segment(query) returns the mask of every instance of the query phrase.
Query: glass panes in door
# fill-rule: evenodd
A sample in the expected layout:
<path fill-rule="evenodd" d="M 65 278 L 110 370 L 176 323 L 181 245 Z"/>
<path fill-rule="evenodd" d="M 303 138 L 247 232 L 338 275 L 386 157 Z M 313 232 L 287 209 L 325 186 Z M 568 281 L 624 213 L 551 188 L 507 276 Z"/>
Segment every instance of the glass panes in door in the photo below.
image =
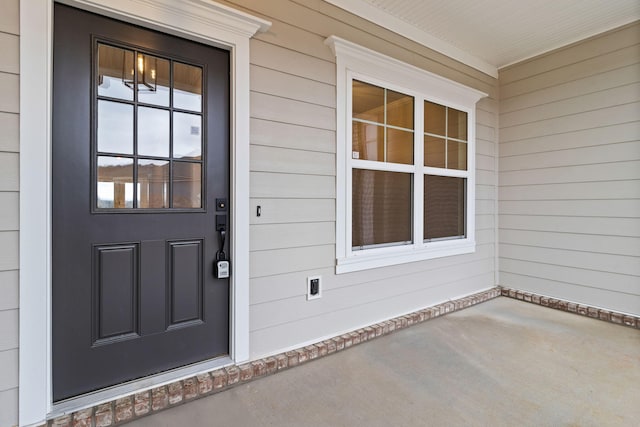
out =
<path fill-rule="evenodd" d="M 188 64 L 127 48 L 96 41 L 96 55 L 94 105 L 95 112 L 94 155 L 94 207 L 99 210 L 164 209 L 203 209 L 203 145 L 204 141 L 203 100 L 203 70 L 200 66 Z"/>

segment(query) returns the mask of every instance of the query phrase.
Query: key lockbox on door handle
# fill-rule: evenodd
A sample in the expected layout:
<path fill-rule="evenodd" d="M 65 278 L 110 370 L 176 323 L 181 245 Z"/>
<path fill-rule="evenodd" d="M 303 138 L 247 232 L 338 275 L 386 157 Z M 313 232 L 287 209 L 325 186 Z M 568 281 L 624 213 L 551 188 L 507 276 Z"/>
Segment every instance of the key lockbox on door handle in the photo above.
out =
<path fill-rule="evenodd" d="M 219 239 L 219 248 L 216 254 L 216 258 L 214 262 L 214 275 L 219 279 L 225 279 L 230 277 L 230 264 L 224 251 L 227 229 L 227 214 L 216 214 L 216 229 Z M 225 199 L 216 199 L 216 211 L 226 211 L 227 204 Z"/>

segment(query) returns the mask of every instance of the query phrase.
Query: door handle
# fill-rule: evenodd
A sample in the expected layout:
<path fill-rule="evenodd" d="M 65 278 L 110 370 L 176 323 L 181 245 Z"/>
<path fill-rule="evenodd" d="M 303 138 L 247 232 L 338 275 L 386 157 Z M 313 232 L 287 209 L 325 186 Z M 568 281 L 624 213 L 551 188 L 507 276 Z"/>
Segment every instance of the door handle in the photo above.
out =
<path fill-rule="evenodd" d="M 216 258 L 214 262 L 214 275 L 219 279 L 225 279 L 229 277 L 230 273 L 230 264 L 227 258 L 224 250 L 226 238 L 226 215 L 216 215 L 216 231 L 218 232 L 219 240 L 219 248 L 216 254 Z"/>

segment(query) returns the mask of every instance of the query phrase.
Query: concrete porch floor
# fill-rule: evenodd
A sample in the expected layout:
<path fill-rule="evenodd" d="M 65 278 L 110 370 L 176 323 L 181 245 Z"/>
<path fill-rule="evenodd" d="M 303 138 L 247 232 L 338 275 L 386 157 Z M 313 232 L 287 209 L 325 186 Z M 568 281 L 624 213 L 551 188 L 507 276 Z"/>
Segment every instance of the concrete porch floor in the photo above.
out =
<path fill-rule="evenodd" d="M 464 310 L 443 316 L 358 345 L 346 350 L 226 391 L 128 423 L 127 427 L 200 426 L 597 426 L 640 426 L 640 334 L 639 330 L 501 297 Z"/>

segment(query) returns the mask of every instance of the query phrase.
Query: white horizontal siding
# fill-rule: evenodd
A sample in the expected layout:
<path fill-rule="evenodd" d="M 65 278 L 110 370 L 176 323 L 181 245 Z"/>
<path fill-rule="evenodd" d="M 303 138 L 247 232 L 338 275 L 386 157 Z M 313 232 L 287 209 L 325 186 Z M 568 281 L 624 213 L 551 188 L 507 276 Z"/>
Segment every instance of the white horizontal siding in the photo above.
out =
<path fill-rule="evenodd" d="M 522 244 L 516 244 L 500 243 L 500 249 L 501 263 L 503 259 L 511 259 L 553 265 L 571 267 L 587 270 L 599 271 L 637 276 L 640 276 L 640 264 L 635 256 L 627 256 L 613 255 L 596 252 L 584 251 L 579 251 L 568 249 L 558 249 L 541 246 L 533 246 Z"/>
<path fill-rule="evenodd" d="M 0 72 L 0 93 L 4 95 L 0 97 L 0 111 L 7 113 L 19 113 L 19 78 L 17 74 L 5 73 Z"/>
<path fill-rule="evenodd" d="M 489 171 L 493 173 L 495 169 L 495 157 L 487 155 L 481 154 L 476 154 L 476 169 L 479 170 Z"/>
<path fill-rule="evenodd" d="M 630 121 L 597 128 L 588 128 L 560 134 L 524 139 L 512 142 L 505 142 L 500 144 L 500 154 L 501 158 L 506 160 L 509 156 L 566 150 L 585 147 L 637 141 L 638 135 L 640 135 L 640 120 L 632 120 Z"/>
<path fill-rule="evenodd" d="M 638 27 L 635 25 L 627 25 L 616 30 L 605 33 L 595 37 L 585 42 L 559 49 L 528 60 L 519 66 L 509 67 L 501 70 L 500 75 L 500 82 L 502 86 L 512 82 L 529 78 L 538 74 L 549 72 L 551 70 L 565 68 L 570 65 L 593 58 L 597 58 L 610 52 L 617 49 L 621 49 L 638 44 Z"/>
<path fill-rule="evenodd" d="M 253 38 L 251 41 L 251 63 L 268 69 L 280 71 L 311 80 L 331 85 L 335 85 L 336 77 L 334 61 L 321 59 L 280 46 L 269 43 Z"/>
<path fill-rule="evenodd" d="M 319 274 L 323 277 L 322 285 L 324 290 L 330 290 L 355 286 L 360 286 L 375 281 L 388 281 L 405 276 L 419 274 L 426 276 L 438 276 L 437 272 L 449 267 L 469 264 L 476 260 L 493 259 L 494 247 L 493 243 L 478 244 L 476 254 L 468 254 L 452 257 L 438 258 L 428 263 L 418 262 L 393 266 L 382 269 L 367 270 L 356 274 L 335 275 L 333 267 L 308 271 L 302 271 L 274 276 L 267 276 L 253 279 L 251 287 L 251 304 L 259 304 L 306 295 L 306 276 Z"/>
<path fill-rule="evenodd" d="M 323 289 L 328 291 L 342 288 L 365 286 L 369 283 L 376 281 L 390 281 L 416 275 L 432 276 L 435 280 L 441 280 L 439 272 L 462 264 L 466 265 L 481 260 L 492 259 L 494 247 L 492 243 L 478 244 L 476 253 L 437 259 L 429 263 L 418 262 L 394 266 L 387 268 L 364 271 L 360 274 L 334 275 L 332 269 L 319 270 L 318 274 L 323 274 Z M 257 278 L 252 285 L 252 303 L 261 304 L 272 301 L 297 297 L 306 295 L 306 285 L 299 280 L 312 272 L 301 271 L 283 275 Z"/>
<path fill-rule="evenodd" d="M 335 155 L 332 153 L 327 153 L 290 149 L 253 145 L 251 148 L 251 170 L 258 172 L 267 172 L 335 176 Z"/>
<path fill-rule="evenodd" d="M 325 2 L 230 0 L 231 5 L 272 21 L 270 30 L 255 37 L 251 43 L 251 177 L 250 200 L 251 356 L 257 357 L 433 304 L 437 302 L 490 287 L 494 284 L 495 224 L 497 190 L 496 145 L 498 110 L 496 80 Z M 476 231 L 477 251 L 473 254 L 395 266 L 335 276 L 336 121 L 335 58 L 323 41 L 330 35 L 336 35 L 491 94 L 478 104 L 477 116 Z M 306 277 L 322 274 L 323 298 L 313 301 L 306 301 Z"/>
<path fill-rule="evenodd" d="M 306 277 L 320 275 L 322 279 L 323 292 L 335 287 L 349 285 L 341 281 L 336 281 L 336 276 L 334 273 L 334 266 L 323 268 L 316 268 L 306 271 L 299 271 L 271 276 L 256 277 L 252 279 L 251 284 L 250 300 L 252 306 L 295 297 L 301 297 L 306 296 L 307 292 Z"/>
<path fill-rule="evenodd" d="M 18 387 L 18 370 L 16 369 L 18 365 L 18 352 L 17 348 L 8 350 L 0 351 L 0 384 L 2 384 L 0 391 L 4 391 L 16 388 Z"/>
<path fill-rule="evenodd" d="M 640 144 L 636 141 L 628 142 L 612 143 L 603 145 L 582 147 L 557 151 L 529 154 L 516 155 L 505 157 L 501 157 L 500 164 L 502 171 L 534 169 L 541 167 L 549 168 L 566 166 L 616 162 L 634 160 L 640 160 Z"/>
<path fill-rule="evenodd" d="M 507 259 L 503 259 L 501 263 L 501 268 L 504 272 L 572 284 L 577 286 L 581 286 L 586 288 L 599 289 L 602 283 L 609 283 L 608 289 L 609 291 L 637 297 L 640 296 L 640 289 L 637 276 L 610 272 L 597 271 L 557 265 L 543 264 L 536 262 Z"/>
<path fill-rule="evenodd" d="M 251 92 L 251 117 L 266 120 L 330 130 L 335 130 L 335 109 L 301 101 L 255 92 Z"/>
<path fill-rule="evenodd" d="M 19 233 L 16 231 L 2 231 L 0 234 L 0 271 L 15 270 L 19 269 L 18 254 Z"/>
<path fill-rule="evenodd" d="M 258 198 L 321 198 L 335 198 L 335 177 L 330 176 L 295 174 L 269 173 L 261 172 L 251 172 L 251 197 Z"/>
<path fill-rule="evenodd" d="M 543 215 L 502 215 L 500 219 L 501 228 L 506 229 L 539 231 L 552 232 L 575 233 L 584 233 L 592 235 L 630 236 L 635 237 L 640 237 L 640 218 L 598 217 L 553 216 Z"/>
<path fill-rule="evenodd" d="M 0 15 L 0 32 L 3 32 L 11 34 L 18 35 L 19 33 L 19 0 L 3 0 L 2 5 L 2 12 Z"/>
<path fill-rule="evenodd" d="M 495 181 L 496 177 L 496 173 L 494 171 L 488 170 L 476 169 L 476 184 L 479 185 L 492 185 Z"/>
<path fill-rule="evenodd" d="M 314 269 L 319 268 L 331 267 L 335 265 L 335 246 L 330 244 L 325 245 L 288 248 L 283 249 L 259 251 L 252 251 L 250 254 L 250 277 L 253 278 Z"/>
<path fill-rule="evenodd" d="M 637 37 L 640 25 L 636 23 L 569 47 L 513 66 L 501 72 L 499 188 L 499 248 L 500 284 L 518 289 L 629 313 L 640 314 L 640 47 Z"/>
<path fill-rule="evenodd" d="M 256 305 L 252 308 L 251 325 L 251 331 L 270 328 L 305 318 L 321 316 L 326 314 L 351 308 L 354 300 L 364 305 L 422 291 L 426 287 L 435 287 L 444 286 L 449 283 L 455 283 L 473 277 L 493 272 L 493 261 L 490 257 L 465 264 L 464 271 L 455 265 L 429 271 L 433 276 L 427 281 L 423 272 L 401 274 L 385 279 L 372 279 L 356 285 L 346 286 L 341 286 L 323 290 L 322 304 L 298 304 L 304 296 L 300 295 Z"/>
<path fill-rule="evenodd" d="M 501 202 L 515 200 L 525 201 L 536 200 L 545 203 L 552 200 L 587 200 L 591 203 L 588 209 L 598 209 L 599 205 L 607 203 L 613 199 L 637 199 L 640 192 L 636 180 L 614 180 L 610 181 L 591 181 L 571 183 L 534 183 L 530 185 L 517 185 L 500 187 L 499 198 Z M 633 212 L 620 212 L 620 216 L 638 214 Z M 589 215 L 588 211 L 583 214 Z"/>
<path fill-rule="evenodd" d="M 630 103 L 636 102 L 640 97 L 640 83 L 635 82 L 627 84 L 565 99 L 502 114 L 500 117 L 500 126 L 504 129 L 514 126 L 537 122 L 548 119 L 604 109 Z"/>
<path fill-rule="evenodd" d="M 297 149 L 302 150 L 335 153 L 335 131 L 272 121 L 252 118 L 250 123 L 251 127 L 250 131 L 251 141 L 252 145 L 260 145 L 274 147 Z"/>
<path fill-rule="evenodd" d="M 250 218 L 251 224 L 288 224 L 310 222 L 320 222 L 335 221 L 335 199 L 298 199 L 258 198 L 250 200 Z M 257 211 L 259 205 L 260 207 L 261 215 L 257 217 Z"/>
<path fill-rule="evenodd" d="M 18 396 L 19 296 L 18 269 L 19 233 L 19 97 L 19 0 L 4 0 L 0 9 L 0 427 L 11 426 L 18 424 Z"/>
<path fill-rule="evenodd" d="M 335 89 L 335 85 L 320 82 L 291 74 L 287 72 L 280 71 L 255 65 L 252 65 L 250 71 L 251 80 L 250 82 L 252 91 L 263 93 L 320 105 L 331 108 L 335 108 L 336 99 L 334 93 Z"/>
<path fill-rule="evenodd" d="M 506 185 L 512 186 L 517 185 L 548 184 L 606 181 L 636 180 L 640 179 L 640 161 L 633 160 L 616 162 L 560 167 L 543 167 L 546 165 L 538 164 L 536 169 L 530 169 L 500 172 L 500 181 Z"/>
<path fill-rule="evenodd" d="M 501 102 L 500 107 L 503 113 L 510 113 L 525 109 L 530 107 L 543 105 L 575 97 L 575 93 L 580 93 L 587 87 L 590 93 L 600 92 L 609 89 L 634 83 L 640 71 L 640 65 L 633 64 L 580 79 L 573 80 L 566 83 L 543 89 L 523 95 L 506 99 Z"/>
<path fill-rule="evenodd" d="M 491 214 L 497 213 L 496 210 L 495 201 L 493 200 L 487 200 L 477 199 L 476 202 L 476 215 Z"/>
<path fill-rule="evenodd" d="M 333 62 L 333 57 L 331 52 L 323 43 L 324 39 L 321 35 L 312 33 L 294 24 L 282 22 L 280 15 L 271 10 L 271 3 L 262 2 L 264 5 L 251 5 L 253 12 L 257 6 L 262 8 L 267 15 L 264 16 L 273 23 L 268 32 L 257 34 L 255 37 L 258 40 L 279 46 L 293 51 L 311 56 L 318 59 Z M 232 3 L 249 3 L 250 1 L 235 1 Z"/>
<path fill-rule="evenodd" d="M 637 63 L 634 57 L 638 55 L 638 45 L 637 40 L 635 44 L 627 47 L 617 48 L 607 53 L 564 66 L 550 69 L 527 78 L 515 81 L 511 83 L 503 83 L 501 78 L 501 87 L 500 89 L 501 99 L 506 99 L 537 91 L 543 89 L 613 70 Z M 531 62 L 518 66 L 517 64 L 514 68 L 531 66 Z"/>
<path fill-rule="evenodd" d="M 530 138 L 571 132 L 586 129 L 593 129 L 599 127 L 610 126 L 635 121 L 640 117 L 640 102 L 633 102 L 612 107 L 594 110 L 586 112 L 557 117 L 544 120 L 534 123 L 530 123 L 501 129 L 500 134 L 502 141 L 507 142 Z"/>
<path fill-rule="evenodd" d="M 493 125 L 497 119 L 498 114 L 490 109 L 495 108 L 495 103 L 484 103 L 483 101 L 486 99 L 490 100 L 490 98 L 484 98 L 476 104 L 476 122 L 490 126 L 494 126 Z"/>
<path fill-rule="evenodd" d="M 250 337 L 253 351 L 257 357 L 272 353 L 274 348 L 283 349 L 293 348 L 297 345 L 291 343 L 310 343 L 387 319 L 422 308 L 426 304 L 431 305 L 476 292 L 480 289 L 493 287 L 494 275 L 492 271 L 478 276 L 469 276 L 462 280 L 449 283 L 443 283 L 439 286 L 433 287 L 425 286 L 414 292 L 406 294 L 398 294 L 385 299 L 380 299 L 364 304 L 352 304 L 347 308 L 282 324 L 276 327 L 259 329 L 251 332 Z M 382 287 L 391 288 L 398 284 L 394 281 L 389 281 Z M 312 300 L 306 304 L 320 304 L 324 297 L 319 300 Z M 300 297 L 299 304 L 305 304 L 304 299 Z"/>
<path fill-rule="evenodd" d="M 633 256 L 640 257 L 640 238 L 635 237 L 583 234 L 560 232 L 544 232 L 538 231 L 505 229 L 501 227 L 499 235 L 499 243 L 516 244 L 525 244 L 531 246 L 559 249 L 563 249 L 617 255 Z"/>
<path fill-rule="evenodd" d="M 476 138 L 476 154 L 491 156 L 495 156 L 497 152 L 496 145 L 493 140 Z"/>
<path fill-rule="evenodd" d="M 17 231 L 19 226 L 19 201 L 18 192 L 0 192 L 0 231 Z"/>
<path fill-rule="evenodd" d="M 19 340 L 18 333 L 18 310 L 2 310 L 0 313 L 0 352 L 15 349 L 18 347 Z"/>
<path fill-rule="evenodd" d="M 0 134 L 0 152 L 19 152 L 19 115 L 5 112 L 0 112 L 0 128 L 2 131 Z"/>
<path fill-rule="evenodd" d="M 494 200 L 496 196 L 496 189 L 493 185 L 485 184 L 477 184 L 476 187 L 476 200 Z"/>
<path fill-rule="evenodd" d="M 3 410 L 0 410 L 0 425 L 5 426 L 12 426 L 17 425 L 18 419 L 18 388 L 13 388 L 4 391 L 0 391 L 0 408 Z"/>
<path fill-rule="evenodd" d="M 335 243 L 335 222 L 314 222 L 254 225 L 250 226 L 250 250 L 255 251 L 303 247 L 314 245 L 326 245 Z"/>
<path fill-rule="evenodd" d="M 19 191 L 19 156 L 17 153 L 7 152 L 0 152 L 0 192 L 7 191 Z"/>
<path fill-rule="evenodd" d="M 487 141 L 494 141 L 496 134 L 496 128 L 492 125 L 476 124 L 476 137 L 482 140 Z"/>
<path fill-rule="evenodd" d="M 19 38 L 17 35 L 0 32 L 0 52 L 3 52 L 0 56 L 0 72 L 3 72 L 17 74 L 19 71 Z"/>
<path fill-rule="evenodd" d="M 522 198 L 511 201 L 507 200 L 500 200 L 499 205 L 500 215 L 553 215 L 573 217 L 586 217 L 637 218 L 640 211 L 640 200 L 632 199 L 571 200 L 563 197 L 559 200 L 527 200 Z"/>
<path fill-rule="evenodd" d="M 3 271 L 0 271 L 0 295 L 3 295 L 0 299 L 0 311 L 7 310 L 13 310 L 18 309 L 19 303 L 19 297 L 18 270 Z"/>
<path fill-rule="evenodd" d="M 484 215 L 476 215 L 476 230 L 487 230 L 494 231 L 495 227 L 496 220 L 494 215 L 482 214 Z"/>

